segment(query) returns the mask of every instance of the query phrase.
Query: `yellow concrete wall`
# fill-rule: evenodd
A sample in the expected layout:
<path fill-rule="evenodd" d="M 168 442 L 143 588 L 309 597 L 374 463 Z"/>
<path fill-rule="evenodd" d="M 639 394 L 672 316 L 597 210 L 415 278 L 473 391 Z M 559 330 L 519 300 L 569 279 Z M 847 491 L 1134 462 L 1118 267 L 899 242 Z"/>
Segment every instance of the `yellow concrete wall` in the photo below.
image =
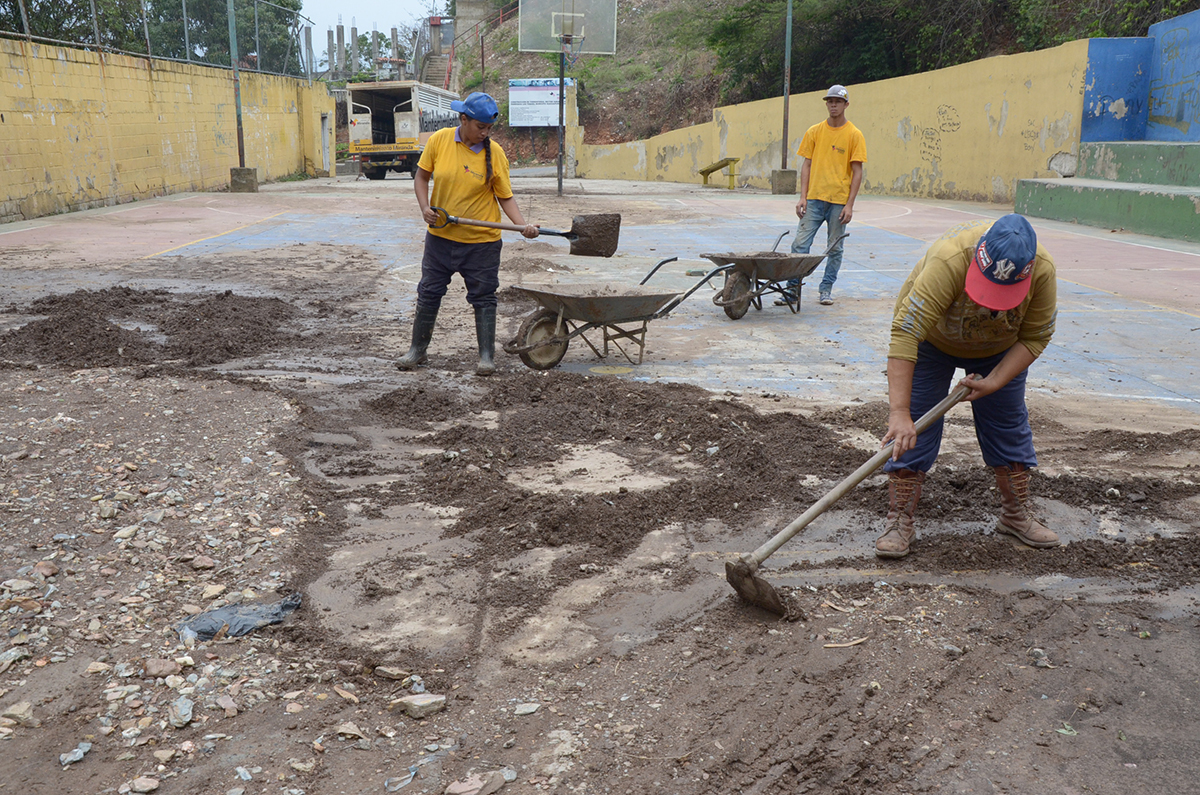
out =
<path fill-rule="evenodd" d="M 232 71 L 203 66 L 87 51 L 0 38 L 0 222 L 119 203 L 184 191 L 206 191 L 229 187 L 230 168 L 239 166 Z M 261 183 L 303 171 L 314 175 L 323 168 L 320 115 L 334 113 L 334 104 L 324 84 L 276 76 L 240 73 L 246 167 L 257 168 Z M 332 131 L 328 147 L 333 151 Z"/>
<path fill-rule="evenodd" d="M 932 72 L 850 87 L 851 104 L 846 115 L 864 132 L 869 159 L 864 169 L 863 193 L 1012 202 L 1018 179 L 1059 176 L 1048 164 L 1055 153 L 1078 154 L 1088 41 L 1076 41 L 1050 50 L 1011 56 L 1002 56 Z M 697 169 L 724 157 L 740 157 L 738 183 L 769 189 L 771 171 L 781 167 L 782 97 L 714 109 L 714 121 L 627 144 L 579 147 L 577 171 L 583 177 L 701 182 Z M 799 169 L 797 149 L 806 128 L 826 118 L 822 90 L 790 97 L 788 168 Z"/>

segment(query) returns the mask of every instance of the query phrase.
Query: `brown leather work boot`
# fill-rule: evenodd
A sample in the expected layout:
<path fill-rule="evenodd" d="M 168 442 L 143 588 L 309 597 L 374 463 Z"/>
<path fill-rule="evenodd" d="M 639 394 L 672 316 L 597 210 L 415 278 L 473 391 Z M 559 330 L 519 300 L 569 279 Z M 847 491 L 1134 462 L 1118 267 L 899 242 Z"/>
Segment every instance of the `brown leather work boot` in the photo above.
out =
<path fill-rule="evenodd" d="M 997 489 L 1002 503 L 1002 512 L 996 528 L 996 532 L 1014 536 L 1028 546 L 1038 548 L 1048 548 L 1058 546 L 1061 542 L 1056 534 L 1034 518 L 1029 507 L 1029 489 L 1030 471 L 1025 465 L 1014 463 L 1009 466 L 995 467 Z"/>
<path fill-rule="evenodd" d="M 885 523 L 885 533 L 876 540 L 875 553 L 879 558 L 900 558 L 909 555 L 911 541 L 915 539 L 914 515 L 921 492 L 926 473 L 905 469 L 889 472 L 889 510 Z"/>

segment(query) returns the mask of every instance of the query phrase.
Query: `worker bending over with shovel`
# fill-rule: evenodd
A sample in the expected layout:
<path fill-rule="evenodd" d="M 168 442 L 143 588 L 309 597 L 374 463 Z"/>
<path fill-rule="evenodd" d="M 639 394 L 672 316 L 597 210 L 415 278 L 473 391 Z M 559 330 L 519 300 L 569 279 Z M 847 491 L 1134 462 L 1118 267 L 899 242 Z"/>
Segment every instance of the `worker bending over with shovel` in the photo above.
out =
<path fill-rule="evenodd" d="M 956 367 L 968 374 L 958 383 L 971 390 L 965 399 L 971 401 L 976 434 L 985 463 L 993 468 L 1003 509 L 995 531 L 1013 536 L 1031 547 L 1046 548 L 1060 544 L 1056 534 L 1033 518 L 1029 504 L 1030 468 L 1037 465 L 1025 400 L 1027 369 L 1048 345 L 1056 326 L 1056 267 L 1048 252 L 1038 244 L 1031 224 L 1019 214 L 1009 214 L 994 222 L 980 221 L 956 225 L 933 243 L 905 281 L 895 305 L 887 367 L 890 410 L 885 443 L 894 442 L 892 458 L 883 466 L 889 477 L 889 509 L 883 534 L 876 541 L 876 556 L 887 558 L 906 557 L 915 536 L 914 517 L 925 477 L 938 456 L 944 424 L 941 419 L 918 436 L 913 422 L 948 394 Z"/>
<path fill-rule="evenodd" d="M 511 190 L 508 160 L 501 147 L 488 137 L 499 114 L 498 106 L 490 95 L 476 91 L 462 101 L 452 101 L 451 109 L 460 113 L 460 126 L 436 131 L 428 140 L 414 176 L 415 192 L 423 219 L 430 227 L 425 236 L 421 278 L 417 288 L 416 312 L 409 351 L 395 363 L 398 369 L 409 370 L 425 362 L 440 304 L 454 273 L 460 273 L 467 287 L 467 300 L 474 308 L 479 361 L 475 372 L 481 376 L 495 373 L 494 359 L 498 277 L 502 244 L 499 229 L 445 223 L 433 207 L 443 207 L 448 214 L 499 223 L 501 208 L 526 238 L 537 238 L 539 227 L 526 223 Z M 430 201 L 430 179 L 434 182 Z"/>

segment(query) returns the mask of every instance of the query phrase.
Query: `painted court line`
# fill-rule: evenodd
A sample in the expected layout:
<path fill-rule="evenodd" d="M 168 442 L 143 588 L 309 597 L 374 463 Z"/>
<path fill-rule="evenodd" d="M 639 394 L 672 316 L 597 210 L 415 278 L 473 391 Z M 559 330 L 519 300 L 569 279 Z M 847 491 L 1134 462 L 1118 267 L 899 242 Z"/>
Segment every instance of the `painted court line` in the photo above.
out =
<path fill-rule="evenodd" d="M 200 243 L 219 238 L 250 227 L 281 215 L 288 211 L 282 211 L 272 215 L 218 234 L 195 240 L 171 248 L 138 258 L 143 259 L 152 258 Z"/>

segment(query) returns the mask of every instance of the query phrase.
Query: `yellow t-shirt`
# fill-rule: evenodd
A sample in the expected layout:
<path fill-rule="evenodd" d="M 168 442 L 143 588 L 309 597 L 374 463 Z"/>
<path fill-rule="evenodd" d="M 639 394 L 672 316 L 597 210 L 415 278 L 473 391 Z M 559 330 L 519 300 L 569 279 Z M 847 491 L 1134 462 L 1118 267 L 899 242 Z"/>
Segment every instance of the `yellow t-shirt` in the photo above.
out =
<path fill-rule="evenodd" d="M 798 153 L 801 157 L 811 160 L 807 199 L 824 201 L 834 204 L 844 205 L 848 201 L 852 173 L 850 164 L 854 162 L 867 163 L 865 139 L 862 133 L 849 121 L 837 128 L 832 127 L 825 120 L 808 128 L 801 142 Z"/>
<path fill-rule="evenodd" d="M 509 163 L 501 147 L 493 140 L 490 145 L 491 149 L 493 178 L 490 186 L 486 184 L 486 164 L 484 151 L 474 152 L 464 143 L 455 140 L 456 127 L 440 129 L 428 139 L 417 166 L 432 174 L 430 205 L 445 209 L 450 215 L 491 222 L 502 222 L 501 211 L 497 200 L 513 197 L 510 180 Z M 450 224 L 441 228 L 428 230 L 434 236 L 465 243 L 480 243 L 501 240 L 500 230 L 466 225 Z"/>
<path fill-rule="evenodd" d="M 1019 341 L 1036 357 L 1040 356 L 1055 331 L 1056 311 L 1056 271 L 1052 257 L 1038 244 L 1029 293 L 1020 305 L 1006 312 L 995 312 L 975 303 L 965 293 L 965 279 L 978 243 L 991 226 L 991 221 L 983 220 L 964 223 L 951 228 L 932 244 L 905 281 L 895 304 L 888 357 L 916 362 L 918 342 L 926 340 L 945 353 L 966 358 L 983 358 L 1001 353 Z"/>

